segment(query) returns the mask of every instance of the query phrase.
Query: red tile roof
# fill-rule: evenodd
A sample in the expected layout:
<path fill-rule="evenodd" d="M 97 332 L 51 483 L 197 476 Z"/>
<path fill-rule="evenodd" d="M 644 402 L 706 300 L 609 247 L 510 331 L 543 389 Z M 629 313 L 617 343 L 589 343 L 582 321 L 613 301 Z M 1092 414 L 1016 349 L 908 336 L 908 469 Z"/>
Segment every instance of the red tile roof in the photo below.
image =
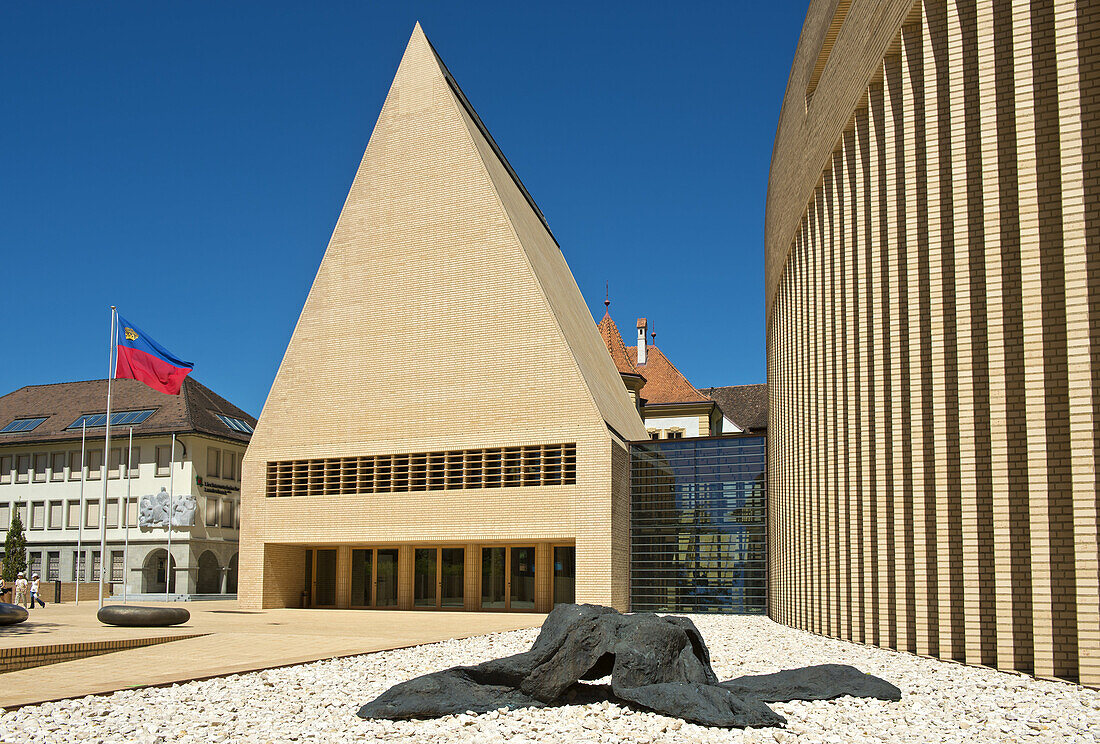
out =
<path fill-rule="evenodd" d="M 645 405 L 701 402 L 712 403 L 713 401 L 696 389 L 656 346 L 647 346 L 646 357 L 646 364 L 635 367 L 645 377 L 646 383 L 638 394 L 647 401 Z M 636 359 L 637 347 L 629 347 L 626 352 Z"/>
<path fill-rule="evenodd" d="M 633 360 L 634 359 L 628 351 L 616 325 L 606 311 L 604 316 L 598 324 L 599 331 L 620 374 L 641 375 Z"/>

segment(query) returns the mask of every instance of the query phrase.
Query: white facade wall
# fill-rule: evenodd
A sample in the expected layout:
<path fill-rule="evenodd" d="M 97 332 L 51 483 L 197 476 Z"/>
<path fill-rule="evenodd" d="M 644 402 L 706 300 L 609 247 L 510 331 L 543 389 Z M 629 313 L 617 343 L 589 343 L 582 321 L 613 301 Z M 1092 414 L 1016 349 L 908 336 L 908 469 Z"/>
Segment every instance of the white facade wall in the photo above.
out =
<path fill-rule="evenodd" d="M 101 468 L 95 468 L 103 450 L 103 428 L 89 430 L 85 456 L 85 476 L 81 514 L 80 440 L 37 444 L 0 445 L 0 526 L 6 535 L 15 508 L 21 510 L 29 558 L 39 555 L 38 572 L 49 581 L 50 553 L 58 554 L 57 572 L 61 581 L 75 580 L 78 538 L 86 560 L 85 581 L 94 580 L 93 556 L 100 550 L 100 517 L 107 517 L 107 576 L 119 578 L 111 568 L 111 553 L 123 551 L 128 536 L 129 547 L 124 573 L 125 590 L 129 595 L 157 588 L 153 572 L 142 571 L 151 555 L 168 547 L 166 527 L 138 527 L 138 505 L 142 496 L 168 489 L 170 480 L 176 499 L 190 493 L 197 503 L 194 526 L 172 528 L 172 555 L 176 565 L 176 594 L 195 594 L 211 587 L 210 557 L 205 557 L 204 587 L 199 587 L 199 560 L 208 550 L 217 561 L 217 593 L 225 593 L 228 567 L 235 569 L 240 519 L 240 463 L 246 444 L 194 434 L 178 435 L 172 479 L 167 466 L 172 436 L 134 437 L 135 469 L 127 472 L 128 430 L 111 430 L 111 474 L 107 481 L 107 508 L 104 516 L 100 509 L 104 491 Z M 123 592 L 122 582 L 114 581 L 114 594 Z M 129 508 L 123 507 L 129 489 Z"/>

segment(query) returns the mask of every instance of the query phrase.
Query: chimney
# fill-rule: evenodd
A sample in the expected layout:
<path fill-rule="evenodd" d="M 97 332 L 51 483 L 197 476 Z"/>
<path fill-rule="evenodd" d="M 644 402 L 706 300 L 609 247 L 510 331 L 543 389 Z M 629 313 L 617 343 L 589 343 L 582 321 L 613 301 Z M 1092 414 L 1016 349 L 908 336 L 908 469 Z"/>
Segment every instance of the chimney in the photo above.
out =
<path fill-rule="evenodd" d="M 644 318 L 639 318 L 637 322 L 637 365 L 645 365 L 647 356 L 647 342 L 646 338 L 647 328 L 647 320 Z"/>

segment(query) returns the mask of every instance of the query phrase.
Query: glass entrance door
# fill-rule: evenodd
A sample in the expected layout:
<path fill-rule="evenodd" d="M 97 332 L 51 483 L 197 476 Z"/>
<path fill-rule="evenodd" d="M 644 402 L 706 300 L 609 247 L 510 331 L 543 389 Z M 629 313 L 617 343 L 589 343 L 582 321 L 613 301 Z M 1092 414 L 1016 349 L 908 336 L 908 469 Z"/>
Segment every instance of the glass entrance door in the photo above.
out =
<path fill-rule="evenodd" d="M 461 548 L 417 548 L 414 552 L 415 557 L 414 576 L 414 607 L 421 608 L 450 609 L 460 609 L 464 607 L 464 566 L 465 550 Z"/>
<path fill-rule="evenodd" d="M 313 591 L 314 607 L 334 607 L 336 603 L 336 549 L 317 549 L 315 553 L 313 580 Z"/>
<path fill-rule="evenodd" d="M 376 588 L 375 601 L 375 607 L 396 607 L 398 602 L 398 549 L 378 549 L 376 557 L 376 575 L 375 584 Z"/>
<path fill-rule="evenodd" d="M 482 547 L 481 609 L 514 610 L 533 610 L 535 606 L 535 547 Z"/>
<path fill-rule="evenodd" d="M 575 556 L 576 550 L 575 546 L 554 546 L 553 551 L 554 568 L 553 573 L 553 601 L 555 605 L 564 603 L 568 604 L 575 602 Z"/>
<path fill-rule="evenodd" d="M 419 548 L 414 550 L 414 607 L 421 607 L 428 608 L 437 606 L 438 568 L 437 549 L 432 548 L 428 549 Z"/>
<path fill-rule="evenodd" d="M 509 578 L 509 610 L 533 610 L 535 606 L 535 549 L 531 547 L 514 547 L 510 549 Z"/>
<path fill-rule="evenodd" d="M 441 607 L 447 609 L 462 609 L 464 605 L 464 562 L 465 552 L 463 548 L 440 548 L 440 587 Z"/>
<path fill-rule="evenodd" d="M 351 607 L 384 608 L 397 607 L 397 576 L 398 548 L 366 548 L 351 550 Z"/>
<path fill-rule="evenodd" d="M 482 552 L 482 585 L 481 608 L 486 609 L 506 609 L 506 553 L 507 549 L 503 547 L 483 547 Z"/>

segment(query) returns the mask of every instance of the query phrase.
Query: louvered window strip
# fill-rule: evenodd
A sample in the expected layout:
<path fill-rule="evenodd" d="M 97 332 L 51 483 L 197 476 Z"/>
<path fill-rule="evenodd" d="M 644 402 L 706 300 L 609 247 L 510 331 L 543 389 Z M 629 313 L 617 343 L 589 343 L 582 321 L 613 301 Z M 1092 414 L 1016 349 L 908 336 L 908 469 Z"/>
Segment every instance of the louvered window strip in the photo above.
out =
<path fill-rule="evenodd" d="M 266 496 L 270 497 L 311 496 L 433 491 L 528 486 L 571 485 L 576 484 L 576 444 L 570 443 L 423 453 L 277 461 L 267 462 Z"/>

